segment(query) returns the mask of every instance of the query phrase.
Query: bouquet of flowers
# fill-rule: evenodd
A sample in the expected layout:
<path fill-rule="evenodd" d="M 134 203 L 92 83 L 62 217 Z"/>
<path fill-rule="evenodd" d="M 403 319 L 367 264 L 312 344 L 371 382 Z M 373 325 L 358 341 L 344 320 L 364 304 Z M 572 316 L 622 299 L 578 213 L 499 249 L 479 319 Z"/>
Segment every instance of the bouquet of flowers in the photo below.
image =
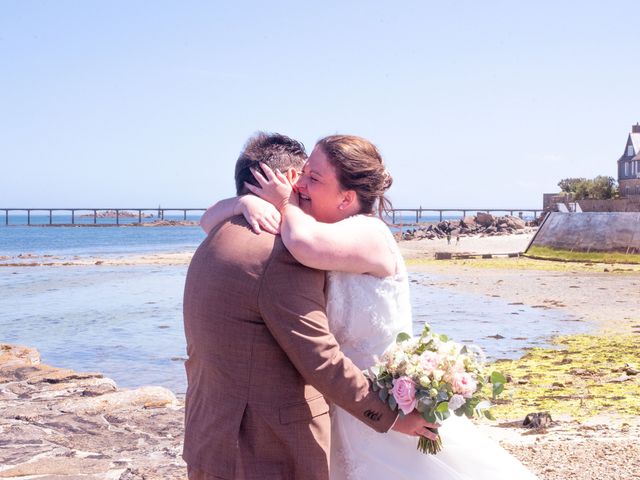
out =
<path fill-rule="evenodd" d="M 431 331 L 430 326 L 426 324 L 420 337 L 413 337 L 403 332 L 397 336 L 396 343 L 387 349 L 380 359 L 367 373 L 373 384 L 373 389 L 379 392 L 380 398 L 394 410 L 400 409 L 401 415 L 410 414 L 415 408 L 430 424 L 444 421 L 453 413 L 459 416 L 465 415 L 470 418 L 476 415 L 494 419 L 489 410 L 491 402 L 484 398 L 481 392 L 485 385 L 492 384 L 493 399 L 502 392 L 506 380 L 503 374 L 496 372 L 487 377 L 484 371 L 484 357 L 481 350 L 474 346 L 464 346 L 449 340 L 446 335 L 439 335 Z M 434 441 L 421 436 L 417 448 L 424 453 L 435 454 L 443 448 L 440 436 Z"/>

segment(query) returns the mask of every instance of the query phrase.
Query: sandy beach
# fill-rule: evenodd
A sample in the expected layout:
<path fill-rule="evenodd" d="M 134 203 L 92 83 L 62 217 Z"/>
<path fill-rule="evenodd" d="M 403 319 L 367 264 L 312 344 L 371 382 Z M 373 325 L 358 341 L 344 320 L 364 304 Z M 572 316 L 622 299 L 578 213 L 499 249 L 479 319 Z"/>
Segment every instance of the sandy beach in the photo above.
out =
<path fill-rule="evenodd" d="M 436 287 L 500 298 L 514 304 L 561 311 L 593 326 L 594 335 L 584 337 L 584 341 L 597 342 L 601 339 L 621 338 L 623 348 L 630 350 L 624 364 L 617 365 L 613 354 L 601 361 L 600 369 L 591 376 L 592 383 L 618 392 L 610 401 L 591 405 L 590 401 L 599 396 L 586 390 L 579 403 L 592 407 L 580 415 L 567 407 L 576 397 L 570 391 L 549 410 L 553 422 L 543 428 L 528 429 L 521 426 L 525 415 L 536 412 L 558 386 L 548 385 L 546 390 L 532 389 L 534 382 L 523 375 L 525 361 L 508 364 L 513 382 L 507 387 L 530 395 L 519 400 L 495 422 L 480 422 L 478 426 L 515 455 L 542 479 L 640 479 L 640 407 L 635 397 L 640 390 L 640 375 L 633 373 L 640 365 L 640 354 L 628 345 L 633 345 L 640 332 L 640 311 L 636 297 L 640 289 L 640 266 L 551 262 L 502 256 L 497 258 L 454 260 L 433 260 L 435 252 L 503 255 L 524 251 L 533 234 L 489 237 L 465 237 L 449 245 L 445 239 L 403 241 L 400 246 L 410 271 L 426 274 L 429 284 Z M 187 265 L 192 252 L 177 252 L 170 254 L 96 258 L 80 257 L 45 257 L 31 254 L 0 258 L 0 266 L 31 266 L 46 265 L 62 268 L 69 265 L 97 268 L 101 265 Z M 570 345 L 542 356 L 559 365 L 557 375 L 565 375 L 564 383 L 577 385 L 584 378 L 583 363 L 596 360 L 586 360 L 578 354 L 567 360 Z M 133 475 L 137 471 L 142 475 L 149 464 L 132 461 L 125 466 L 130 476 L 119 478 L 157 478 L 150 471 L 146 477 Z M 173 433 L 182 411 L 171 398 L 171 411 L 165 415 L 172 425 Z M 155 468 L 155 472 L 175 472 L 177 457 L 175 440 L 171 439 L 171 469 Z M 15 424 L 5 418 L 0 426 L 0 438 L 4 438 Z M 0 478 L 15 478 L 2 473 L 7 469 L 0 469 Z M 145 455 L 157 450 L 146 445 Z M 33 455 L 47 455 L 34 447 Z M 78 478 L 68 474 L 54 478 Z M 159 454 L 158 462 L 169 462 Z M 0 390 L 6 394 L 6 382 Z M 564 361 L 555 361 L 563 355 Z M 23 457 L 22 463 L 31 461 Z M 113 478 L 95 476 L 87 478 Z"/>

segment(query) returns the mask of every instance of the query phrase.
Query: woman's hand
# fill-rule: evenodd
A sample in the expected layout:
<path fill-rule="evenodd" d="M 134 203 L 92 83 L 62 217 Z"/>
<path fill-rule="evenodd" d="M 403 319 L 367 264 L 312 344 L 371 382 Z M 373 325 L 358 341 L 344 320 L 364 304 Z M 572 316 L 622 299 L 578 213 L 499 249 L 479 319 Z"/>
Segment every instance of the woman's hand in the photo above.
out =
<path fill-rule="evenodd" d="M 276 207 L 270 203 L 254 195 L 245 195 L 239 198 L 234 209 L 234 214 L 242 214 L 253 230 L 256 234 L 260 234 L 262 230 L 274 234 L 279 234 L 281 217 L 280 213 Z"/>
<path fill-rule="evenodd" d="M 273 171 L 267 164 L 260 163 L 264 175 L 256 169 L 250 169 L 260 186 L 260 188 L 245 182 L 245 187 L 256 195 L 272 204 L 280 211 L 288 204 L 298 205 L 298 199 L 293 186 L 285 175 L 278 171 Z"/>

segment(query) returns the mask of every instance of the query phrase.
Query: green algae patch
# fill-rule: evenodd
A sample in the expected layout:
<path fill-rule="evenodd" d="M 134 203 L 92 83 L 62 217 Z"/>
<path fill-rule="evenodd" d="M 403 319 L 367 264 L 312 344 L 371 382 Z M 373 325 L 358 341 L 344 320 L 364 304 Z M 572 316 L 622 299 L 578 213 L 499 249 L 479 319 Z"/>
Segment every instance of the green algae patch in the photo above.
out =
<path fill-rule="evenodd" d="M 527 256 L 531 257 L 569 262 L 586 262 L 609 263 L 634 264 L 640 264 L 640 254 L 635 253 L 613 252 L 594 252 L 572 251 L 544 246 L 539 246 L 533 245 L 526 252 Z"/>
<path fill-rule="evenodd" d="M 557 349 L 534 348 L 518 360 L 500 360 L 491 365 L 491 369 L 501 371 L 511 379 L 492 411 L 497 419 L 522 419 L 529 413 L 546 411 L 553 415 L 569 415 L 580 421 L 596 415 L 609 414 L 623 416 L 640 416 L 640 360 L 639 335 L 612 335 L 608 336 L 586 335 L 560 336 L 553 341 Z"/>

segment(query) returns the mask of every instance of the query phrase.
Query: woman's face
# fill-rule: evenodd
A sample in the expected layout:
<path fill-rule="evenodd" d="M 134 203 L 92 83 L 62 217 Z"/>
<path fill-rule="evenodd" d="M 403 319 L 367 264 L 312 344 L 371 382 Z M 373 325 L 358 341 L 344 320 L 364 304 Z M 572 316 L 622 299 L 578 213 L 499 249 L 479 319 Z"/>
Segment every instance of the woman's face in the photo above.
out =
<path fill-rule="evenodd" d="M 340 209 L 344 197 L 344 193 L 337 178 L 336 171 L 321 148 L 316 146 L 305 164 L 301 175 L 296 184 L 299 195 L 300 206 L 304 212 L 312 216 L 319 221 L 327 223 L 334 223 L 346 217 L 344 210 Z"/>

